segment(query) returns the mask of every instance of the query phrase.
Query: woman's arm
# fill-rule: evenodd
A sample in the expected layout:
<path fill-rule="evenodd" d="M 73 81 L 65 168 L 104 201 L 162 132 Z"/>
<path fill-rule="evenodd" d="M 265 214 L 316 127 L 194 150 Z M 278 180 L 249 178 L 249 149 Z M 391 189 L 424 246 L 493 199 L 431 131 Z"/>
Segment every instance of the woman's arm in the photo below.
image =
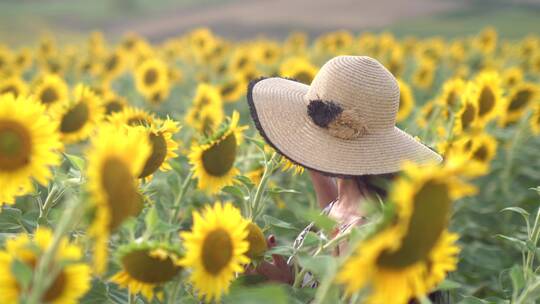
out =
<path fill-rule="evenodd" d="M 319 205 L 322 208 L 324 208 L 332 201 L 337 197 L 337 186 L 332 178 L 327 176 L 322 175 L 322 174 L 312 170 L 308 170 L 310 175 Z"/>

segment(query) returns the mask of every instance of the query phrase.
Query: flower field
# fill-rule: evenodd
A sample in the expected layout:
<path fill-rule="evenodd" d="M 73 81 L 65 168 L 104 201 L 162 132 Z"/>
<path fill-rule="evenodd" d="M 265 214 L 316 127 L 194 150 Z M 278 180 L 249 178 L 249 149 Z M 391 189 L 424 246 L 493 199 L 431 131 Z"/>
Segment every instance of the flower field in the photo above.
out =
<path fill-rule="evenodd" d="M 155 45 L 133 33 L 113 43 L 97 31 L 76 44 L 58 43 L 52 35 L 23 47 L 0 46 L 0 303 L 438 303 L 442 297 L 452 303 L 535 303 L 540 297 L 539 250 L 540 222 L 540 36 L 532 34 L 517 40 L 504 39 L 491 27 L 474 35 L 455 39 L 403 37 L 382 33 L 336 31 L 312 38 L 301 32 L 293 32 L 283 41 L 264 39 L 230 41 L 200 28 Z M 367 223 L 332 238 L 336 222 L 321 213 L 307 170 L 276 153 L 259 135 L 251 119 L 246 96 L 249 82 L 264 76 L 284 76 L 309 85 L 324 62 L 339 55 L 365 55 L 379 60 L 398 80 L 401 94 L 397 125 L 443 155 L 444 163 L 424 166 L 406 162 L 396 180 L 384 186 L 388 191 L 386 198 L 374 197 L 360 205 Z M 266 265 L 283 264 L 291 273 L 285 284 L 267 279 L 259 270 Z M 310 222 L 314 225 L 300 244 L 294 240 Z M 346 241 L 348 250 L 338 256 L 334 252 Z"/>

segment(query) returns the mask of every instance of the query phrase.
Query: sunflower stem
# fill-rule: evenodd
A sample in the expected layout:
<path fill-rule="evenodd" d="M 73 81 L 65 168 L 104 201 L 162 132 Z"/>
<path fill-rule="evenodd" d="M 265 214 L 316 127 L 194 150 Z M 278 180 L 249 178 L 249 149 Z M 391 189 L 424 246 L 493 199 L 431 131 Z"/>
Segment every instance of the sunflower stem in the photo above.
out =
<path fill-rule="evenodd" d="M 60 195 L 56 195 L 58 192 L 60 188 L 55 184 L 53 184 L 50 190 L 47 195 L 45 201 L 41 207 L 39 211 L 39 215 L 37 221 L 38 225 L 45 224 L 46 224 L 47 217 L 50 210 L 54 204 L 60 197 L 61 193 Z"/>
<path fill-rule="evenodd" d="M 502 173 L 502 178 L 503 192 L 507 198 L 511 198 L 510 189 L 511 185 L 512 169 L 516 151 L 520 144 L 526 129 L 527 129 L 530 112 L 526 112 L 528 113 L 522 117 L 516 130 L 509 147 L 507 152 L 505 166 Z"/>
<path fill-rule="evenodd" d="M 61 217 L 55 230 L 52 241 L 50 245 L 39 260 L 35 270 L 27 303 L 30 304 L 36 304 L 41 303 L 41 299 L 42 295 L 52 282 L 59 270 L 58 266 L 51 268 L 54 258 L 56 255 L 57 250 L 64 235 L 69 229 L 76 217 L 74 216 L 77 204 L 75 199 L 71 199 L 67 201 L 66 208 Z"/>
<path fill-rule="evenodd" d="M 259 210 L 262 199 L 263 194 L 272 171 L 274 166 L 273 163 L 274 159 L 277 157 L 277 153 L 274 152 L 271 158 L 268 161 L 265 156 L 265 168 L 260 182 L 258 186 L 253 200 L 251 206 L 249 214 L 250 219 L 255 222 L 259 214 L 258 210 Z"/>
<path fill-rule="evenodd" d="M 313 255 L 313 257 L 317 256 L 322 252 L 326 250 L 331 249 L 338 245 L 340 241 L 341 241 L 346 238 L 350 235 L 350 231 L 347 231 L 337 236 L 329 241 L 325 244 L 321 246 L 319 246 L 317 250 Z M 302 281 L 303 281 L 303 277 L 304 277 L 308 270 L 305 268 L 303 268 L 298 275 L 294 278 L 293 288 L 299 288 Z"/>
<path fill-rule="evenodd" d="M 527 253 L 526 261 L 524 269 L 524 276 L 527 282 L 530 279 L 528 274 L 534 273 L 533 265 L 535 256 L 535 251 L 533 250 L 528 250 Z M 540 236 L 540 207 L 537 212 L 531 236 L 532 245 L 535 249 L 537 243 Z"/>
<path fill-rule="evenodd" d="M 191 183 L 191 182 L 194 172 L 191 170 L 187 176 L 185 178 L 182 184 L 179 192 L 173 205 L 173 214 L 171 218 L 170 222 L 173 223 L 177 220 L 180 208 L 180 203 L 181 203 L 184 196 Z"/>

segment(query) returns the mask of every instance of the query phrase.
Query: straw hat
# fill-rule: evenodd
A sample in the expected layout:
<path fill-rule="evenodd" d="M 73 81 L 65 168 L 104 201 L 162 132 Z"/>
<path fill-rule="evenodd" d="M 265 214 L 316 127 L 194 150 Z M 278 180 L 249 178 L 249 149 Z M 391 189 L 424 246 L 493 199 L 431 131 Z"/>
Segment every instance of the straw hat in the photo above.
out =
<path fill-rule="evenodd" d="M 438 162 L 442 160 L 439 155 L 394 125 L 399 105 L 399 87 L 393 75 L 376 60 L 365 56 L 339 56 L 328 61 L 317 74 L 310 86 L 292 80 L 276 77 L 259 79 L 251 82 L 248 89 L 247 97 L 253 119 L 258 130 L 268 143 L 281 154 L 304 167 L 335 176 L 351 176 L 399 172 L 402 161 L 409 160 L 419 163 Z"/>

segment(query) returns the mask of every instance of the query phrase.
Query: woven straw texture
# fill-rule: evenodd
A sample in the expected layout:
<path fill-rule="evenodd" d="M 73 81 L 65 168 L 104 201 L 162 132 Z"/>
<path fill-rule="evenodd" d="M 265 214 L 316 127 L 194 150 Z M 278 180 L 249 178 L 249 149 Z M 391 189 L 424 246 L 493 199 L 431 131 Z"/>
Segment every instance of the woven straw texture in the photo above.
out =
<path fill-rule="evenodd" d="M 260 80 L 251 84 L 248 91 L 248 100 L 253 118 L 258 130 L 269 143 L 290 160 L 305 167 L 329 174 L 351 176 L 389 173 L 399 171 L 402 161 L 409 160 L 419 163 L 438 162 L 442 160 L 440 156 L 395 126 L 395 118 L 399 105 L 399 88 L 397 82 L 390 72 L 374 59 L 363 56 L 339 56 L 327 62 L 321 69 L 310 86 L 286 79 L 274 77 Z M 331 101 L 343 109 L 342 118 L 346 119 L 345 123 L 334 123 L 325 128 L 315 124 L 306 111 L 311 100 Z M 361 126 L 361 132 L 349 132 L 351 126 Z"/>

